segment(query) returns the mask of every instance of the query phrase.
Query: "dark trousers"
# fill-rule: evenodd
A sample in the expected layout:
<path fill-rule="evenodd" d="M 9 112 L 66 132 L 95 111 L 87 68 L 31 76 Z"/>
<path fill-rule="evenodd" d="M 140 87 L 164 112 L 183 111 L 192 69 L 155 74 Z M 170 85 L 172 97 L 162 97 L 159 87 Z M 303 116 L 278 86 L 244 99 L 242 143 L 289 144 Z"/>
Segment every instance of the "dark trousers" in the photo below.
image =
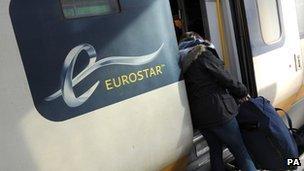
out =
<path fill-rule="evenodd" d="M 256 169 L 252 160 L 247 151 L 242 139 L 238 124 L 235 118 L 232 119 L 232 120 L 220 126 L 212 128 L 205 129 L 201 131 L 203 135 L 206 139 L 209 147 L 210 153 L 211 167 L 212 171 L 224 171 L 223 154 L 223 143 L 228 148 L 233 155 L 238 166 L 242 171 L 256 171 Z"/>

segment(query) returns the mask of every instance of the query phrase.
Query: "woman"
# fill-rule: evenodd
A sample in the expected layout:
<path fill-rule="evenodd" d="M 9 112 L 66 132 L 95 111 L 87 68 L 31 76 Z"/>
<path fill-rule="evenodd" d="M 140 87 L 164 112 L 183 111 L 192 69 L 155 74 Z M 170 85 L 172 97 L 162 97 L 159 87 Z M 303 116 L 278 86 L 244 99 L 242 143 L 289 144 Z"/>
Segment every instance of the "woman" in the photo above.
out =
<path fill-rule="evenodd" d="M 186 84 L 187 91 L 191 112 L 192 120 L 194 127 L 200 129 L 207 141 L 210 151 L 211 167 L 213 171 L 221 171 L 225 170 L 222 158 L 222 151 L 223 143 L 231 151 L 235 158 L 237 164 L 240 169 L 244 171 L 251 171 L 256 170 L 251 158 L 248 153 L 242 139 L 238 124 L 235 117 L 238 111 L 238 107 L 234 99 L 237 99 L 242 102 L 248 100 L 248 95 L 246 87 L 241 83 L 232 78 L 230 74 L 225 70 L 223 62 L 218 55 L 213 45 L 209 42 L 201 38 L 197 33 L 191 32 L 186 32 L 181 38 L 180 44 L 179 44 L 183 74 Z"/>

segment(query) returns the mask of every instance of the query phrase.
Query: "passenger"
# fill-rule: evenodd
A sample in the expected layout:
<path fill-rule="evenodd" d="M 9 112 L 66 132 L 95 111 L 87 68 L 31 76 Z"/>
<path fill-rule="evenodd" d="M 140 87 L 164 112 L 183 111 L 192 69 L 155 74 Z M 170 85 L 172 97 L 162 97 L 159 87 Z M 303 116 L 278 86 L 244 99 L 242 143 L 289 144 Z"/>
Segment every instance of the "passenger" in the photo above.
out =
<path fill-rule="evenodd" d="M 231 151 L 239 168 L 244 171 L 251 171 L 256 170 L 255 166 L 244 145 L 239 128 L 238 124 L 235 117 L 238 111 L 238 107 L 234 99 L 236 99 L 243 102 L 249 99 L 246 87 L 241 83 L 232 78 L 230 74 L 224 69 L 224 64 L 217 53 L 213 45 L 209 42 L 205 40 L 196 33 L 192 32 L 186 32 L 181 38 L 179 45 L 183 75 L 186 83 L 187 92 L 191 111 L 192 121 L 195 128 L 198 128 L 206 139 L 209 146 L 212 171 L 221 171 L 225 170 L 222 158 L 222 153 L 223 143 Z"/>

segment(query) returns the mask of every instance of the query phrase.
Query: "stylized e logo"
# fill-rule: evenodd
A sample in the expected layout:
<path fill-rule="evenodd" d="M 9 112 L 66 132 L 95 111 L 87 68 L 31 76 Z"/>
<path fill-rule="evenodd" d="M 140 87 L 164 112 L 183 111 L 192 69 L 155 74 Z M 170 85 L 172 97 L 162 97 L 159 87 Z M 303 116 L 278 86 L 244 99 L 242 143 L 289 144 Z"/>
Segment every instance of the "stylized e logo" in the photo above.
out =
<path fill-rule="evenodd" d="M 94 47 L 88 44 L 84 44 L 76 47 L 71 50 L 67 56 L 66 60 L 64 61 L 64 65 L 62 71 L 61 79 L 61 83 L 62 95 L 65 102 L 69 107 L 76 107 L 82 105 L 93 93 L 97 87 L 99 83 L 99 81 L 95 83 L 92 87 L 80 96 L 77 98 L 75 95 L 73 88 L 73 75 L 74 67 L 80 52 L 84 50 L 85 51 L 86 51 L 90 58 L 88 66 L 77 76 L 81 75 L 96 63 L 97 55 L 96 51 L 95 51 Z M 77 77 L 74 79 L 78 80 Z"/>
<path fill-rule="evenodd" d="M 64 102 L 70 107 L 77 107 L 81 105 L 87 101 L 96 89 L 100 82 L 98 81 L 84 93 L 77 98 L 74 92 L 73 87 L 93 72 L 98 69 L 105 66 L 112 65 L 142 65 L 150 62 L 155 59 L 161 50 L 163 48 L 164 44 L 161 45 L 158 50 L 150 54 L 139 56 L 115 56 L 104 58 L 98 61 L 97 61 L 97 55 L 96 51 L 92 45 L 88 44 L 83 44 L 75 47 L 69 52 L 64 62 L 64 65 L 62 69 L 61 76 L 61 89 L 56 92 L 50 96 L 47 97 L 43 100 L 48 101 L 52 101 L 56 99 L 62 95 Z M 74 79 L 73 75 L 75 64 L 79 55 L 81 51 L 86 51 L 89 57 L 89 63 L 83 71 L 78 74 Z"/>

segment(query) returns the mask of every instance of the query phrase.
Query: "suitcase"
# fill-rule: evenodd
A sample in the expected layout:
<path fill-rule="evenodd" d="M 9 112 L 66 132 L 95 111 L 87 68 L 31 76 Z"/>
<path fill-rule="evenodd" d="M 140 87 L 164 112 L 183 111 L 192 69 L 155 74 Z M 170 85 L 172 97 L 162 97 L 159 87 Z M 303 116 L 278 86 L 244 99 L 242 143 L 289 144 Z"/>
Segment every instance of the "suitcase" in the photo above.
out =
<path fill-rule="evenodd" d="M 295 169 L 295 167 L 287 166 L 287 158 L 298 158 L 298 150 L 295 142 L 289 130 L 283 121 L 280 117 L 275 109 L 268 100 L 263 97 L 256 97 L 258 98 L 253 98 L 248 101 L 241 104 L 239 109 L 239 113 L 237 117 L 245 145 L 254 162 L 257 169 L 276 170 L 280 170 Z"/>

